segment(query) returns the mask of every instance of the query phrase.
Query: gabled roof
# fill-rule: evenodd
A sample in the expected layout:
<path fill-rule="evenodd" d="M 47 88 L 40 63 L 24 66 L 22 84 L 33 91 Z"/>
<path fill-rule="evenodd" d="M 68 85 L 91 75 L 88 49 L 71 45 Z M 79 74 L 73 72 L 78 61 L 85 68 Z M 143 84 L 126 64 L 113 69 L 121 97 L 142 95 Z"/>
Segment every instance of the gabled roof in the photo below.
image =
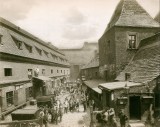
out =
<path fill-rule="evenodd" d="M 88 64 L 84 65 L 81 69 L 85 69 L 90 68 L 99 67 L 99 55 L 98 55 L 92 59 Z"/>
<path fill-rule="evenodd" d="M 160 23 L 160 10 L 159 12 L 154 19 L 158 22 Z"/>
<path fill-rule="evenodd" d="M 105 32 L 108 31 L 111 27 L 116 26 L 122 26 L 139 27 L 150 27 L 148 28 L 156 27 L 160 27 L 160 24 L 153 19 L 143 8 L 143 7 L 140 6 L 136 0 L 120 0 L 120 1 L 117 7 L 116 8 L 114 13 L 110 21 L 106 30 L 105 31 Z"/>
<path fill-rule="evenodd" d="M 0 45 L 0 53 L 4 53 L 6 54 L 18 56 L 26 58 L 29 58 L 37 60 L 52 62 L 58 64 L 65 65 L 69 65 L 66 59 L 64 54 L 62 54 L 59 50 L 43 41 L 37 38 L 33 35 L 20 28 L 17 27 L 17 26 L 2 18 L 0 18 L 0 35 L 2 35 L 2 44 L 4 45 Z M 22 42 L 22 49 L 18 49 L 18 42 Z M 42 51 L 42 55 L 41 56 L 37 50 L 38 49 Z M 29 52 L 29 47 L 32 48 L 32 53 Z M 57 56 L 57 58 L 53 58 L 53 55 Z M 62 57 L 64 60 L 65 62 L 62 61 Z"/>
<path fill-rule="evenodd" d="M 160 39 L 160 33 L 157 33 L 157 34 L 153 36 L 148 38 L 141 42 L 143 44 L 140 44 L 140 48 L 136 54 L 133 59 L 120 74 L 120 75 L 117 76 L 116 80 L 123 81 L 125 80 L 125 73 L 130 73 L 131 75 L 130 81 L 137 82 L 146 83 L 144 82 L 149 82 L 153 80 L 159 76 L 160 74 L 160 42 L 159 37 Z"/>

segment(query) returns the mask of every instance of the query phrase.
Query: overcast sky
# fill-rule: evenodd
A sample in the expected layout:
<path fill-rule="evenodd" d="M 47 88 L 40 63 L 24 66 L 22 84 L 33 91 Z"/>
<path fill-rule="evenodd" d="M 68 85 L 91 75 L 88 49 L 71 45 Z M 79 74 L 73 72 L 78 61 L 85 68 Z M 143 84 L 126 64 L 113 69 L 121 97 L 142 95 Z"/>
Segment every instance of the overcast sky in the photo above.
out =
<path fill-rule="evenodd" d="M 10 21 L 31 33 L 45 41 L 50 42 L 59 48 L 68 48 L 81 47 L 84 41 L 93 42 L 97 42 L 103 33 L 114 11 L 116 6 L 120 0 L 0 0 L 0 16 Z M 157 13 L 158 13 L 159 9 L 160 0 L 137 0 L 144 9 L 154 18 Z"/>

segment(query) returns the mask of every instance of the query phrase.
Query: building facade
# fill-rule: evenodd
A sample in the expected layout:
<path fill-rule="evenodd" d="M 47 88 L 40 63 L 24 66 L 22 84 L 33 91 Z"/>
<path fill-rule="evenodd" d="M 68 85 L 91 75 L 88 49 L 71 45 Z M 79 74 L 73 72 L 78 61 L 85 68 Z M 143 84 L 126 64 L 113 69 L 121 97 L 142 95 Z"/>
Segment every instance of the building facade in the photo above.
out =
<path fill-rule="evenodd" d="M 86 64 L 97 54 L 98 50 L 98 43 L 94 42 L 94 43 L 85 42 L 83 46 L 81 47 L 83 48 L 73 49 L 61 49 L 61 51 L 65 54 L 67 58 L 70 63 L 71 67 L 71 71 L 70 80 L 73 81 L 77 80 L 78 77 L 79 79 L 80 71 L 81 67 Z"/>
<path fill-rule="evenodd" d="M 154 118 L 155 118 L 159 117 L 160 109 L 159 110 L 160 104 L 160 91 L 159 87 L 160 73 L 160 39 L 160 35 L 159 33 L 155 34 L 155 35 L 145 39 L 140 42 L 139 48 L 137 52 L 134 56 L 132 60 L 125 68 L 116 78 L 117 82 L 104 83 L 99 85 L 99 88 L 102 89 L 103 107 L 113 107 L 117 114 L 122 108 L 131 120 L 140 120 L 144 122 L 145 123 L 150 122 L 148 118 L 151 112 L 154 112 Z"/>
<path fill-rule="evenodd" d="M 144 39 L 151 36 L 155 33 L 159 31 L 160 27 L 159 23 L 154 20 L 151 16 L 149 16 L 147 12 L 138 4 L 136 0 L 121 0 L 118 5 L 104 33 L 100 39 L 99 40 L 99 45 L 100 67 L 100 71 L 101 77 L 107 81 L 114 81 L 114 80 L 119 73 L 124 69 L 126 65 L 130 62 L 137 51 L 139 46 L 140 41 Z"/>
<path fill-rule="evenodd" d="M 60 80 L 67 78 L 70 74 L 70 68 L 68 61 L 63 53 L 62 53 L 55 47 L 49 43 L 47 43 L 38 38 L 22 29 L 21 28 L 2 18 L 0 18 L 0 99 L 0 114 L 4 114 L 9 112 L 13 110 L 17 107 L 25 104 L 32 96 L 33 95 L 32 90 L 32 77 L 44 76 L 47 77 L 52 78 L 53 81 Z"/>

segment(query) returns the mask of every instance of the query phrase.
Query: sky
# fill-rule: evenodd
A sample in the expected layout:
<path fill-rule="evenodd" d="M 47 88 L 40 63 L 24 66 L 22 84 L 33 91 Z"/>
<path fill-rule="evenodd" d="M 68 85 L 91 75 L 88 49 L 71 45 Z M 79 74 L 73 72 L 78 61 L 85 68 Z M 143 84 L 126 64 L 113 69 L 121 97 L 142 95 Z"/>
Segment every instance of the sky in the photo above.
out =
<path fill-rule="evenodd" d="M 84 42 L 98 42 L 98 40 L 102 35 L 107 25 L 110 20 L 113 13 L 117 5 L 120 0 L 0 0 L 0 16 L 8 20 L 34 35 L 39 38 L 47 42 L 51 42 L 55 46 L 59 48 L 78 48 L 82 46 Z M 160 10 L 160 0 L 137 0 L 140 5 L 154 18 Z"/>

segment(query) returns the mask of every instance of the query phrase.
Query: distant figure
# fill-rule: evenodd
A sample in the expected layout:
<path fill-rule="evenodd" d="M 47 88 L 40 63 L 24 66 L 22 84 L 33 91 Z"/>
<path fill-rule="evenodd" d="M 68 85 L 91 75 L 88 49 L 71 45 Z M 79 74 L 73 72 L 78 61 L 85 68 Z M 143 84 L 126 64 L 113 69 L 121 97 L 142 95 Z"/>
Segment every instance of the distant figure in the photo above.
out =
<path fill-rule="evenodd" d="M 126 122 L 128 119 L 129 118 L 125 115 L 123 110 L 121 110 L 119 114 L 120 122 L 121 127 L 126 127 Z"/>

